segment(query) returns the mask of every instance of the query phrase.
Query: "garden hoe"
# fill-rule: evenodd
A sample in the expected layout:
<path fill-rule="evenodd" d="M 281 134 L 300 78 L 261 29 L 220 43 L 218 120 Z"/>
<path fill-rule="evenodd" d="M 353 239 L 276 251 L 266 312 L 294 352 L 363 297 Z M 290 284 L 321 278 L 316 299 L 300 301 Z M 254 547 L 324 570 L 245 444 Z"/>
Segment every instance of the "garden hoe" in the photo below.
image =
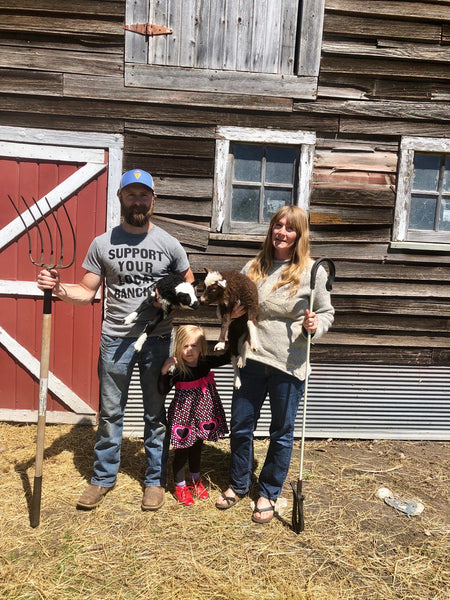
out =
<path fill-rule="evenodd" d="M 303 505 L 304 497 L 302 493 L 302 486 L 305 436 L 306 417 L 308 384 L 308 374 L 310 366 L 310 356 L 311 334 L 308 330 L 307 339 L 306 372 L 303 400 L 303 412 L 301 442 L 301 450 L 299 476 L 297 482 L 291 482 L 293 493 L 292 526 L 293 530 L 298 534 L 304 530 L 304 518 Z M 327 258 L 320 258 L 314 262 L 311 270 L 310 283 L 310 296 L 309 309 L 312 313 L 314 302 L 314 294 L 317 271 L 320 265 L 323 263 L 328 263 L 329 272 L 326 284 L 326 290 L 331 291 L 333 282 L 335 277 L 335 266 L 332 260 Z"/>
<path fill-rule="evenodd" d="M 50 349 L 52 308 L 52 290 L 44 290 L 41 344 L 39 394 L 35 471 L 30 520 L 31 527 L 35 528 L 39 525 L 42 488 L 42 479 L 46 416 Z M 69 215 L 65 206 L 61 203 L 70 227 L 73 249 L 71 258 L 68 262 L 64 263 L 63 235 L 56 215 L 47 198 L 45 200 L 55 223 L 56 239 L 48 222 L 47 217 L 33 197 L 34 206 L 30 206 L 22 195 L 22 200 L 26 207 L 28 214 L 32 216 L 31 226 L 36 226 L 40 248 L 40 258 L 35 260 L 33 256 L 32 242 L 30 234 L 30 227 L 26 224 L 25 219 L 10 196 L 8 196 L 22 222 L 28 238 L 29 256 L 33 265 L 48 269 L 65 269 L 71 266 L 75 259 L 75 251 L 76 247 L 75 234 Z M 48 249 L 44 248 L 44 242 L 45 228 L 48 236 Z M 44 235 L 39 221 L 45 224 Z M 44 256 L 48 256 L 48 261 L 44 261 Z"/>

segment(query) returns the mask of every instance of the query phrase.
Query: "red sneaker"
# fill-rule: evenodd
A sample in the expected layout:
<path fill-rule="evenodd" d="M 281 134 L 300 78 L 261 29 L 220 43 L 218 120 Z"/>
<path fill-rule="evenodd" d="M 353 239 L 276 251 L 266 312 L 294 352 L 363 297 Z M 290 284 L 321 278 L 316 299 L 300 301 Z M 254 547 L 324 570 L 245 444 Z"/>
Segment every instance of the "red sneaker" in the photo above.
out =
<path fill-rule="evenodd" d="M 175 485 L 174 495 L 178 501 L 182 504 L 186 506 L 190 506 L 194 505 L 194 500 L 193 500 L 189 486 L 181 486 Z"/>
<path fill-rule="evenodd" d="M 196 496 L 197 498 L 202 499 L 206 499 L 210 496 L 207 490 L 202 483 L 201 479 L 200 479 L 196 481 L 191 480 L 191 482 L 188 487 L 190 488 L 191 494 Z"/>

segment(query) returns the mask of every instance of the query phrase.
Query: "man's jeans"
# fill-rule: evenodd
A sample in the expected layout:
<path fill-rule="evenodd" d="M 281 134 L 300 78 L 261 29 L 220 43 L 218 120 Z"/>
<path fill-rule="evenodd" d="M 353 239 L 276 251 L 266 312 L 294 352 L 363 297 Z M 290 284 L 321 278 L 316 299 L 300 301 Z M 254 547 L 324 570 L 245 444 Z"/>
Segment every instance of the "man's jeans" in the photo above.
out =
<path fill-rule="evenodd" d="M 102 335 L 100 347 L 99 370 L 101 401 L 99 424 L 94 452 L 94 474 L 90 483 L 104 487 L 112 487 L 115 483 L 119 468 L 124 414 L 128 396 L 128 390 L 134 366 L 137 362 L 139 367 L 141 388 L 143 392 L 144 418 L 144 442 L 147 464 L 145 478 L 145 486 L 165 486 L 169 439 L 166 435 L 166 418 L 164 402 L 165 397 L 158 393 L 157 384 L 163 362 L 169 355 L 171 347 L 171 336 L 157 337 L 149 337 L 139 353 L 134 350 L 135 338 L 118 338 Z"/>
<path fill-rule="evenodd" d="M 270 442 L 264 465 L 259 477 L 259 496 L 275 501 L 279 496 L 288 472 L 292 451 L 295 420 L 299 404 L 304 388 L 304 382 L 282 371 L 253 360 L 247 360 L 247 364 L 241 371 L 242 387 L 233 391 L 231 426 L 231 453 L 230 486 L 237 494 L 244 494 L 249 491 L 253 468 L 253 433 L 256 427 L 262 405 L 268 392 L 271 410 Z"/>

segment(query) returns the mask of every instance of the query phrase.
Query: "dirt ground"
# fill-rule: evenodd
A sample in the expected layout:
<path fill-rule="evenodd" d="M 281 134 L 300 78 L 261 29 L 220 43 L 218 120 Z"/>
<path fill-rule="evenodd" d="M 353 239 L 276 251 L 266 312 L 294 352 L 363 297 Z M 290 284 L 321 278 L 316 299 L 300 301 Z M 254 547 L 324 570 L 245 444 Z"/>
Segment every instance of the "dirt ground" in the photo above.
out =
<path fill-rule="evenodd" d="M 450 587 L 449 547 L 450 519 L 450 442 L 386 440 L 307 440 L 303 486 L 305 531 L 297 535 L 291 528 L 292 498 L 291 482 L 297 479 L 301 443 L 296 442 L 289 476 L 279 505 L 279 516 L 266 526 L 251 523 L 251 501 L 256 498 L 256 489 L 230 511 L 217 511 L 214 500 L 227 483 L 229 440 L 207 445 L 203 455 L 203 473 L 211 493 L 209 500 L 199 501 L 190 509 L 178 505 L 172 495 L 172 481 L 168 483 L 165 506 L 157 513 L 143 513 L 140 508 L 145 461 L 141 439 L 125 438 L 122 450 L 122 464 L 116 488 L 95 511 L 84 512 L 75 508 L 76 500 L 91 476 L 94 431 L 91 427 L 47 426 L 40 527 L 30 528 L 29 509 L 33 481 L 36 427 L 0 423 L 0 595 L 11 600 L 73 599 L 120 600 L 152 599 L 288 600 L 447 600 Z M 420 502 L 425 506 L 421 515 L 410 517 L 376 497 L 379 487 L 388 487 L 399 500 Z M 255 441 L 255 478 L 261 468 L 267 448 L 267 440 Z"/>

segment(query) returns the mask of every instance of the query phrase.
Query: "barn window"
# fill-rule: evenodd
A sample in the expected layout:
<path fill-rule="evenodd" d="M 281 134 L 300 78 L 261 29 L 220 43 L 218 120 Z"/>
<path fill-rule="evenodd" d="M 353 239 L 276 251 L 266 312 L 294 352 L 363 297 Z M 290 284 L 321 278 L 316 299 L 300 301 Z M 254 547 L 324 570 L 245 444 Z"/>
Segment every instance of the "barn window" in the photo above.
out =
<path fill-rule="evenodd" d="M 308 211 L 311 172 L 315 140 L 315 136 L 312 132 L 292 131 L 277 131 L 262 129 L 223 127 L 217 129 L 213 228 L 223 233 L 237 233 L 264 234 L 271 217 L 283 205 L 296 204 Z"/>
<path fill-rule="evenodd" d="M 450 139 L 414 138 L 402 139 L 400 158 L 396 208 L 393 237 L 394 241 L 409 243 L 450 244 Z"/>
<path fill-rule="evenodd" d="M 206 2 L 202 0 L 126 0 L 125 85 L 138 87 L 235 94 L 264 95 L 310 99 L 316 97 L 320 58 L 325 0 L 279 0 L 275 2 L 256 0 L 217 0 Z"/>

